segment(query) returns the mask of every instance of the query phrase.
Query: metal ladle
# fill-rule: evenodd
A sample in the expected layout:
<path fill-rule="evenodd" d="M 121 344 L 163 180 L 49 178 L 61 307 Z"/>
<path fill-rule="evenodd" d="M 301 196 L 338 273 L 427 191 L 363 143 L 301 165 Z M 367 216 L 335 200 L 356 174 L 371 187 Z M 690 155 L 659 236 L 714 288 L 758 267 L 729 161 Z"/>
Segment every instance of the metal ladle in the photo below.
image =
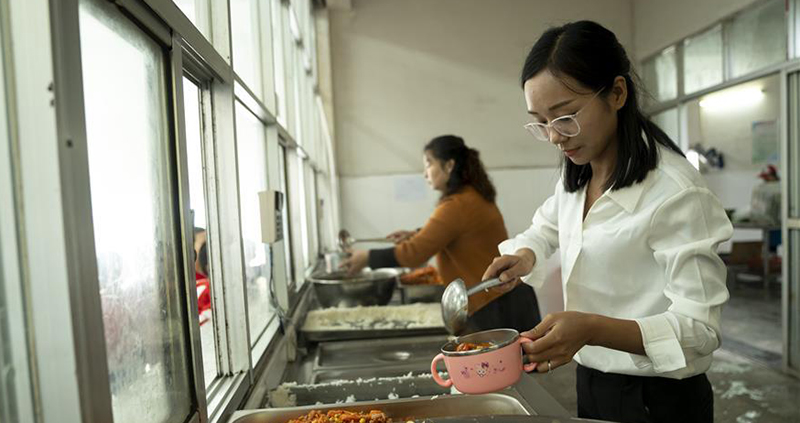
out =
<path fill-rule="evenodd" d="M 341 229 L 338 235 L 338 242 L 339 248 L 343 251 L 347 251 L 353 244 L 358 243 L 372 242 L 387 243 L 393 242 L 385 238 L 376 238 L 354 239 L 346 229 Z"/>
<path fill-rule="evenodd" d="M 467 290 L 464 281 L 459 278 L 451 282 L 446 288 L 442 296 L 441 304 L 442 316 L 445 327 L 450 334 L 457 334 L 463 329 L 466 324 L 468 316 L 468 297 L 478 292 L 503 284 L 498 278 L 488 279 Z"/>

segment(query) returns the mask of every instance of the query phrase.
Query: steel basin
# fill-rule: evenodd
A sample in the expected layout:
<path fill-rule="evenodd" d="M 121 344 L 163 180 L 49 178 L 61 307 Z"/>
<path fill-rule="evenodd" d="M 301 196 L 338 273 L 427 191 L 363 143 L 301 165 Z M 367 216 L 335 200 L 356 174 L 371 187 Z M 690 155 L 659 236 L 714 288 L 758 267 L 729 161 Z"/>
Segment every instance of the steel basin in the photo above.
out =
<path fill-rule="evenodd" d="M 466 396 L 462 395 L 435 397 L 423 396 L 416 398 L 362 402 L 347 404 L 311 405 L 309 406 L 242 411 L 235 412 L 229 421 L 231 423 L 281 423 L 308 413 L 312 410 L 348 409 L 354 411 L 366 411 L 380 409 L 395 421 L 404 422 L 408 419 L 418 419 L 442 417 L 475 416 L 509 415 L 526 416 L 535 414 L 526 401 L 513 391 L 501 393 Z"/>
<path fill-rule="evenodd" d="M 318 346 L 316 367 L 321 368 L 356 367 L 373 366 L 395 366 L 409 363 L 424 362 L 429 364 L 432 358 L 438 353 L 441 346 L 448 342 L 448 337 L 437 335 L 435 336 L 394 338 L 376 340 L 364 340 L 320 343 Z"/>
<path fill-rule="evenodd" d="M 352 277 L 343 272 L 326 273 L 322 272 L 313 274 L 309 279 L 313 284 L 315 294 L 318 302 L 323 308 L 336 307 L 349 307 L 379 305 L 387 305 L 391 299 L 401 272 L 395 269 L 380 269 L 360 273 Z"/>
<path fill-rule="evenodd" d="M 348 380 L 367 379 L 374 377 L 379 378 L 403 377 L 409 375 L 415 376 L 426 375 L 430 373 L 430 369 L 425 369 L 418 365 L 403 365 L 390 367 L 368 368 L 330 369 L 325 369 L 311 372 L 309 383 L 328 383 L 334 381 Z M 440 372 L 447 372 L 446 366 L 442 365 L 437 368 Z M 431 380 L 430 383 L 436 383 Z"/>
<path fill-rule="evenodd" d="M 426 303 L 436 303 L 440 302 L 445 289 L 447 285 L 406 285 L 401 282 L 399 286 L 401 291 L 401 298 L 403 303 L 406 304 L 421 302 Z"/>

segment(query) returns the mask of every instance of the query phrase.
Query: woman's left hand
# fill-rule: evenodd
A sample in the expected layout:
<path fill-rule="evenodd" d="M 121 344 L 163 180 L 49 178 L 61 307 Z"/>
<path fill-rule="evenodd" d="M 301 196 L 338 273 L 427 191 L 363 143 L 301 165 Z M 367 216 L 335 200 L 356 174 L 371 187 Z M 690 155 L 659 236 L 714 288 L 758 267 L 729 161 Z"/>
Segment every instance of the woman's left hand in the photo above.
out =
<path fill-rule="evenodd" d="M 357 274 L 368 265 L 369 253 L 367 250 L 352 250 L 349 257 L 344 261 L 340 265 L 340 269 L 346 270 L 349 275 L 353 275 Z"/>
<path fill-rule="evenodd" d="M 538 363 L 536 370 L 542 374 L 556 368 L 569 363 L 577 352 L 584 346 L 590 343 L 593 331 L 593 315 L 579 312 L 567 311 L 547 315 L 540 324 L 531 330 L 520 334 L 535 341 L 521 345 L 530 362 Z"/>

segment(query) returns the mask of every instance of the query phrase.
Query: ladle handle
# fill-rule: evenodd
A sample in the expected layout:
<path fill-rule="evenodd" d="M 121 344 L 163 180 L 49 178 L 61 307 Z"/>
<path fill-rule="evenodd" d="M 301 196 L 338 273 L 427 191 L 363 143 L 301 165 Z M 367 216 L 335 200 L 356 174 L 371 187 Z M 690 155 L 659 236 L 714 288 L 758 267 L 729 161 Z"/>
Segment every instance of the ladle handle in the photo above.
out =
<path fill-rule="evenodd" d="M 467 296 L 470 296 L 478 292 L 503 284 L 498 278 L 493 278 L 482 282 L 475 286 L 471 288 L 467 291 Z"/>

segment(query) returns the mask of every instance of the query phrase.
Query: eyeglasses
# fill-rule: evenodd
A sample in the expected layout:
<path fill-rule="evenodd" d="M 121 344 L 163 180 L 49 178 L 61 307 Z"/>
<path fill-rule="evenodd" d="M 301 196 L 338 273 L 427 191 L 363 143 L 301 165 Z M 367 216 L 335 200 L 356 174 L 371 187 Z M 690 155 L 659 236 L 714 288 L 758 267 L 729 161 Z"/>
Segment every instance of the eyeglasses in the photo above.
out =
<path fill-rule="evenodd" d="M 580 134 L 581 128 L 579 123 L 576 118 L 591 102 L 602 90 L 596 92 L 588 102 L 579 110 L 576 113 L 559 117 L 553 120 L 549 123 L 531 122 L 524 125 L 524 128 L 534 136 L 538 140 L 546 142 L 550 142 L 550 127 L 558 133 L 567 137 L 574 137 Z"/>

